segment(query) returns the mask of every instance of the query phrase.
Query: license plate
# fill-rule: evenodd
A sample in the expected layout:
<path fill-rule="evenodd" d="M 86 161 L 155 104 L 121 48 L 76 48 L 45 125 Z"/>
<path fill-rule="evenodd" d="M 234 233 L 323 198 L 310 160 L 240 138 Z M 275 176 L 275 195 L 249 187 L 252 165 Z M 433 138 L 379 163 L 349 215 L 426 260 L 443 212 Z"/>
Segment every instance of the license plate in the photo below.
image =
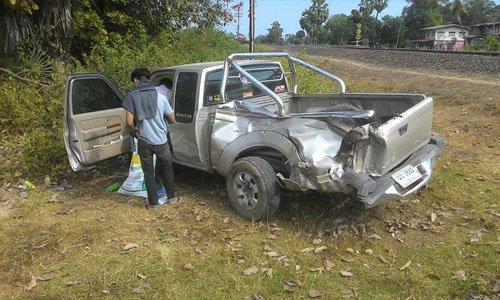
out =
<path fill-rule="evenodd" d="M 391 176 L 394 180 L 404 188 L 408 187 L 410 185 L 422 177 L 422 175 L 418 170 L 417 168 L 410 165 L 407 166 Z"/>

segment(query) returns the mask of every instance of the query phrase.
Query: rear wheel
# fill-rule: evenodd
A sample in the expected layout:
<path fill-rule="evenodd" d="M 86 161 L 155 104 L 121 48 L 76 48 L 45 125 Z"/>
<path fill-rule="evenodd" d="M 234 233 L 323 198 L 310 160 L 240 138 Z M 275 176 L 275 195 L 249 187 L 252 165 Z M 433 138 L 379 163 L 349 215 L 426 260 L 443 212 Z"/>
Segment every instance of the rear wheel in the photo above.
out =
<path fill-rule="evenodd" d="M 246 157 L 238 160 L 232 165 L 226 178 L 226 185 L 228 196 L 233 207 L 240 215 L 247 219 L 260 220 L 270 218 L 276 211 L 279 205 L 280 199 L 280 188 L 278 184 L 274 170 L 268 162 L 259 157 Z"/>

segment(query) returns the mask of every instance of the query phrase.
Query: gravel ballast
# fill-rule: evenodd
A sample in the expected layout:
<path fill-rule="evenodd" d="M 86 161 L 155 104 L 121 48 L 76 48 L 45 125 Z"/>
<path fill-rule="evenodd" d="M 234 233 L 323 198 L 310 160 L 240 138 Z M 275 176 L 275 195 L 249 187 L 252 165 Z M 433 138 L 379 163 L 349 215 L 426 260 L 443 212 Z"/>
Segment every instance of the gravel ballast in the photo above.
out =
<path fill-rule="evenodd" d="M 387 66 L 404 69 L 432 71 L 446 74 L 469 75 L 500 75 L 500 56 L 457 53 L 427 52 L 405 51 L 377 49 L 362 49 L 351 47 L 346 47 L 326 45 L 310 45 L 308 46 L 292 46 L 278 47 L 283 51 L 294 53 L 302 51 L 309 55 L 313 55 L 357 61 L 365 63 Z"/>

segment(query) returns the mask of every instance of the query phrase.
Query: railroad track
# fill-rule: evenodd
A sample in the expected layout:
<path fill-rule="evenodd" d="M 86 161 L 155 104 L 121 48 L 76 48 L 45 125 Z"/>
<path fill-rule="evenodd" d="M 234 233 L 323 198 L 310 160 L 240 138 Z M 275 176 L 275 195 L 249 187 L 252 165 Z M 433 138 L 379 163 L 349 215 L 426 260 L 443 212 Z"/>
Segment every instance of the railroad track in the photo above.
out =
<path fill-rule="evenodd" d="M 419 70 L 427 70 L 435 73 L 446 74 L 453 74 L 469 76 L 472 75 L 492 75 L 498 78 L 500 74 L 500 53 L 480 52 L 444 51 L 389 48 L 375 48 L 348 46 L 322 45 L 291 46 L 288 45 L 284 46 L 272 46 L 278 50 L 292 53 L 301 52 L 311 55 L 329 57 L 385 66 L 395 67 L 400 69 Z"/>

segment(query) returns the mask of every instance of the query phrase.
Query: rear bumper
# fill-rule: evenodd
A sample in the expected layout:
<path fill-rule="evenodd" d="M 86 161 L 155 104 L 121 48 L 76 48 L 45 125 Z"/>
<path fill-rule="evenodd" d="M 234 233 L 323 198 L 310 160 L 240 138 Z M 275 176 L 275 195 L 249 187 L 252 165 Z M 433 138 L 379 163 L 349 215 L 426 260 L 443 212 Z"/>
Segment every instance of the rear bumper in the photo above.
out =
<path fill-rule="evenodd" d="M 410 156 L 404 163 L 378 178 L 373 178 L 367 175 L 357 173 L 352 170 L 348 169 L 342 177 L 344 181 L 356 189 L 356 198 L 365 204 L 366 208 L 374 207 L 391 200 L 396 200 L 416 192 L 426 185 L 431 178 L 433 165 L 436 158 L 442 154 L 443 142 L 442 137 L 436 135 L 431 137 L 430 142 Z M 398 184 L 391 176 L 409 165 L 415 166 L 422 175 L 420 179 L 405 188 Z"/>

